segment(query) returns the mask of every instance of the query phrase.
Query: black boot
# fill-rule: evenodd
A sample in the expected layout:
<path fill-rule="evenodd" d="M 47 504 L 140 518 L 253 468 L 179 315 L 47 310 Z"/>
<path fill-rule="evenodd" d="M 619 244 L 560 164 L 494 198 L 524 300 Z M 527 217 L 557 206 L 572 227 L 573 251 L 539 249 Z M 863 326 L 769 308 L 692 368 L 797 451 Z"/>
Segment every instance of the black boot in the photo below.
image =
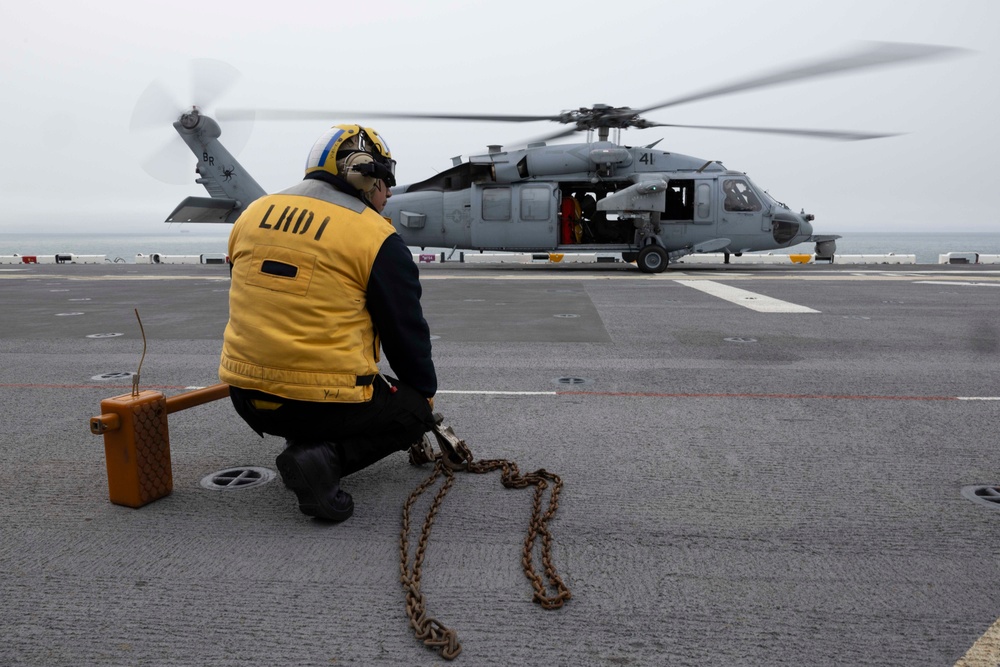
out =
<path fill-rule="evenodd" d="M 344 521 L 352 515 L 354 506 L 352 497 L 340 488 L 341 465 L 333 443 L 321 442 L 289 442 L 288 446 L 276 459 L 276 465 L 286 486 L 296 494 L 300 509 L 304 514 L 331 521 Z"/>

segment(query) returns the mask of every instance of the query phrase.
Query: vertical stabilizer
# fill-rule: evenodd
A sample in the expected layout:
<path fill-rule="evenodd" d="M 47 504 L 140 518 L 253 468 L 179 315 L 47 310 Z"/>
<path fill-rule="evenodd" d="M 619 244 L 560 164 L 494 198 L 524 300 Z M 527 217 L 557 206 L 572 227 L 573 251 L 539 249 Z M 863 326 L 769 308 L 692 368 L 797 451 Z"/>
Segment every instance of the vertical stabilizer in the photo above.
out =
<path fill-rule="evenodd" d="M 221 129 L 215 120 L 193 109 L 172 125 L 197 158 L 196 172 L 198 176 L 195 181 L 205 187 L 210 197 L 189 197 L 182 201 L 168 217 L 166 222 L 198 222 L 233 223 L 245 207 L 266 193 L 224 146 L 218 140 L 221 135 Z"/>

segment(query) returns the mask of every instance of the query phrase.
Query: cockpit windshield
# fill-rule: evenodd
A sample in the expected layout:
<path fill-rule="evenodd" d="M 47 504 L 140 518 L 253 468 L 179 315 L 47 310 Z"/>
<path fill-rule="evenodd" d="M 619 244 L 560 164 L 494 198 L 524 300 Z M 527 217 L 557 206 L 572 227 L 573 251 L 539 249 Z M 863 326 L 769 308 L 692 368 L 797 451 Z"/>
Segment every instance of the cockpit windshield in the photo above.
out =
<path fill-rule="evenodd" d="M 790 210 L 788 206 L 782 202 L 778 200 L 765 190 L 748 178 L 748 180 L 753 188 L 761 197 L 765 202 L 766 207 L 770 208 L 776 206 L 780 208 L 788 209 Z"/>
<path fill-rule="evenodd" d="M 727 178 L 722 181 L 724 196 L 724 211 L 753 212 L 761 211 L 762 207 L 760 199 L 748 181 L 742 177 Z"/>

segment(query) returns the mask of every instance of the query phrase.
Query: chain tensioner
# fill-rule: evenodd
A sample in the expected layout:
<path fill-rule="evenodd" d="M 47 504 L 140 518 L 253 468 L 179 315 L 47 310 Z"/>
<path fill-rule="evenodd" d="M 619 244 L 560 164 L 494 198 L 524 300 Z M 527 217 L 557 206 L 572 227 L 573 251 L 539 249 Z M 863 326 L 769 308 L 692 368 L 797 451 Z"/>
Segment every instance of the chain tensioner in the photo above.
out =
<path fill-rule="evenodd" d="M 457 437 L 450 426 L 443 427 L 441 414 L 435 414 L 436 424 L 433 433 L 440 449 L 437 453 L 427 437 L 409 449 L 410 463 L 417 466 L 434 462 L 434 470 L 410 495 L 403 507 L 400 541 L 400 563 L 401 581 L 406 595 L 406 610 L 416 637 L 429 647 L 440 650 L 443 658 L 453 660 L 462 650 L 456 632 L 427 614 L 423 593 L 420 588 L 423 562 L 432 526 L 440 506 L 455 480 L 454 472 L 460 469 L 478 475 L 501 469 L 501 482 L 505 488 L 535 487 L 532 515 L 522 551 L 522 567 L 534 590 L 533 599 L 545 609 L 558 609 L 572 596 L 555 569 L 551 555 L 553 540 L 547 524 L 558 509 L 558 499 L 562 486 L 562 478 L 543 469 L 522 475 L 514 462 L 500 459 L 476 461 L 466 443 Z M 440 476 L 445 478 L 429 508 L 411 565 L 409 554 L 410 513 L 417 499 L 434 484 Z M 547 582 L 535 571 L 533 553 L 539 540 L 542 562 Z M 542 511 L 544 493 L 551 482 L 552 488 L 547 511 Z"/>

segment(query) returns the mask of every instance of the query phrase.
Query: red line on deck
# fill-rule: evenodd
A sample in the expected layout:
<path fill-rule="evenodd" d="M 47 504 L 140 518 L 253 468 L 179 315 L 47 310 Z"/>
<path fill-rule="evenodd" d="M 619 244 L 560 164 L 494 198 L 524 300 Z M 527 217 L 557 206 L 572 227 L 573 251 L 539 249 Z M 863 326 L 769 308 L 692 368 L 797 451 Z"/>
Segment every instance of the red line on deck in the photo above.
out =
<path fill-rule="evenodd" d="M 84 384 L 51 384 L 29 383 L 0 383 L 0 388 L 52 389 L 93 389 L 116 390 L 125 390 L 130 391 L 133 385 Z M 182 390 L 189 389 L 191 386 L 151 385 L 142 384 L 139 388 L 140 390 L 153 389 L 171 389 Z"/>

